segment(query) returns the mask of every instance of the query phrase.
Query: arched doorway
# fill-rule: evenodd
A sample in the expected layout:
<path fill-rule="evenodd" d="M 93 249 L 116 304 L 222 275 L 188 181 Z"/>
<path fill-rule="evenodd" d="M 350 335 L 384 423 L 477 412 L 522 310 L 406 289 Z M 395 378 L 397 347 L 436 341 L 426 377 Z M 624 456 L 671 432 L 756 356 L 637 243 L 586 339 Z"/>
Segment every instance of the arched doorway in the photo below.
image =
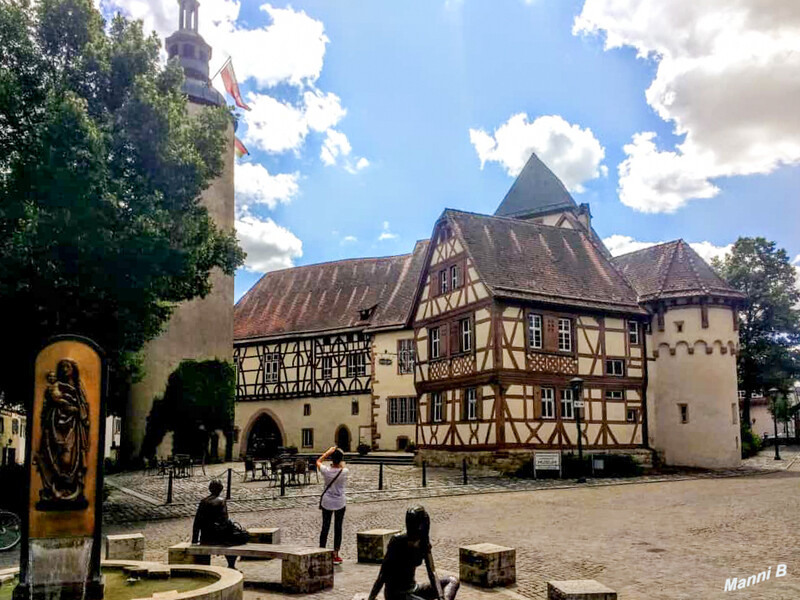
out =
<path fill-rule="evenodd" d="M 267 458 L 275 456 L 278 448 L 284 445 L 283 439 L 280 428 L 273 418 L 268 414 L 265 413 L 260 415 L 252 426 L 249 433 L 247 441 L 247 454 L 257 458 Z"/>
<path fill-rule="evenodd" d="M 348 428 L 344 425 L 340 425 L 336 433 L 336 444 L 342 451 L 349 452 L 351 451 L 351 436 Z"/>

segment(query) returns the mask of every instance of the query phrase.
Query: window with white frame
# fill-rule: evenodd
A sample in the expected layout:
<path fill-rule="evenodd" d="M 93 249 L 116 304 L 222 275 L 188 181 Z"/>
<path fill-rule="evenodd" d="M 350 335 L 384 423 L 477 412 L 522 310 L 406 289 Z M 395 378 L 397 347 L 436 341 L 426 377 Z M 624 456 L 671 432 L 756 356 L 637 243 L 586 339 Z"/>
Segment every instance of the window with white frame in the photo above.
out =
<path fill-rule="evenodd" d="M 531 349 L 541 349 L 543 336 L 542 331 L 542 316 L 540 315 L 532 313 L 528 315 L 528 344 Z"/>
<path fill-rule="evenodd" d="M 458 265 L 452 265 L 450 268 L 451 289 L 455 290 L 457 288 L 461 285 L 460 269 Z"/>
<path fill-rule="evenodd" d="M 430 358 L 433 359 L 439 358 L 441 353 L 441 348 L 440 331 L 438 327 L 429 330 L 430 336 Z"/>
<path fill-rule="evenodd" d="M 302 431 L 302 447 L 307 448 L 312 448 L 314 444 L 313 433 L 313 428 L 303 428 Z"/>
<path fill-rule="evenodd" d="M 329 356 L 322 356 L 322 379 L 332 379 L 333 357 Z"/>
<path fill-rule="evenodd" d="M 465 420 L 477 420 L 478 417 L 477 412 L 477 388 L 467 388 L 464 395 L 465 405 Z"/>
<path fill-rule="evenodd" d="M 431 421 L 436 423 L 437 422 L 443 422 L 443 397 L 441 393 L 435 392 L 430 395 L 431 403 Z"/>
<path fill-rule="evenodd" d="M 611 376 L 624 376 L 624 360 L 618 359 L 607 359 L 606 362 L 606 375 Z"/>
<path fill-rule="evenodd" d="M 448 273 L 447 269 L 444 269 L 439 272 L 439 294 L 443 294 L 447 293 L 448 289 Z"/>
<path fill-rule="evenodd" d="M 623 401 L 623 390 L 606 390 L 606 400 L 617 401 Z"/>
<path fill-rule="evenodd" d="M 634 321 L 628 321 L 628 327 L 629 343 L 632 345 L 637 345 L 640 343 L 639 330 L 639 326 L 638 322 Z"/>
<path fill-rule="evenodd" d="M 561 415 L 562 419 L 574 419 L 574 412 L 573 393 L 572 389 L 563 389 L 560 391 L 561 399 Z"/>
<path fill-rule="evenodd" d="M 558 318 L 558 347 L 559 351 L 570 352 L 572 351 L 572 345 L 571 322 L 570 318 Z"/>
<path fill-rule="evenodd" d="M 265 382 L 270 383 L 278 381 L 279 377 L 280 353 L 268 353 L 265 355 L 264 372 Z"/>
<path fill-rule="evenodd" d="M 389 399 L 389 425 L 415 424 L 417 412 L 417 397 L 397 397 Z"/>
<path fill-rule="evenodd" d="M 413 373 L 415 357 L 414 339 L 403 339 L 398 341 L 398 374 L 408 374 Z"/>
<path fill-rule="evenodd" d="M 628 408 L 626 414 L 626 421 L 634 423 L 638 422 L 638 409 L 634 408 Z"/>
<path fill-rule="evenodd" d="M 363 352 L 356 353 L 347 355 L 347 377 L 355 377 L 364 376 L 366 373 L 366 363 L 365 356 Z"/>
<path fill-rule="evenodd" d="M 460 348 L 462 352 L 468 352 L 472 350 L 472 326 L 470 318 L 466 318 L 459 321 L 460 340 Z"/>
<path fill-rule="evenodd" d="M 551 419 L 555 417 L 554 400 L 554 388 L 542 388 L 541 393 L 541 414 L 542 418 Z"/>

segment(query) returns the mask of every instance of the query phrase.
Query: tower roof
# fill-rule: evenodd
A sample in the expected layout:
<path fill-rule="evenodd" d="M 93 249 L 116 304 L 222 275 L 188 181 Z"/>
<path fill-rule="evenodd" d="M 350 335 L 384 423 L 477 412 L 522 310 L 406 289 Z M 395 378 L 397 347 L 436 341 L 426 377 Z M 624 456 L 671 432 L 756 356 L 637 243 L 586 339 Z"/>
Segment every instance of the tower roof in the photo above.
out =
<path fill-rule="evenodd" d="M 717 296 L 743 300 L 746 296 L 727 284 L 682 238 L 616 257 L 612 260 L 636 291 L 641 302 L 670 298 L 701 296 Z"/>
<path fill-rule="evenodd" d="M 554 210 L 563 209 L 577 208 L 577 204 L 561 181 L 533 152 L 496 211 L 494 216 L 519 217 L 527 217 L 550 212 Z"/>
<path fill-rule="evenodd" d="M 201 104 L 224 105 L 225 101 L 221 94 L 211 86 L 209 78 L 209 63 L 212 56 L 212 49 L 198 32 L 199 4 L 198 0 L 178 0 L 179 8 L 178 30 L 164 40 L 169 59 L 177 58 L 184 70 L 185 80 L 183 86 L 183 92 L 187 94 L 192 101 Z"/>

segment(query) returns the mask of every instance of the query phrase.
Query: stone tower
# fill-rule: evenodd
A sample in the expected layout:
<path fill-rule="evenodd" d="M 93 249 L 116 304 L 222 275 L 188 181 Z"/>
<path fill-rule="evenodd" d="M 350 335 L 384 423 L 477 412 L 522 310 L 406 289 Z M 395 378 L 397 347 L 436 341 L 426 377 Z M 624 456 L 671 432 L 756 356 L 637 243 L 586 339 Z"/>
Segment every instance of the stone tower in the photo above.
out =
<path fill-rule="evenodd" d="M 154 398 L 164 393 L 168 377 L 183 359 L 203 360 L 216 359 L 231 361 L 233 349 L 234 278 L 215 269 L 210 276 L 214 287 L 209 295 L 180 305 L 175 311 L 159 337 L 148 343 L 144 350 L 144 379 L 133 386 L 124 420 L 123 457 L 130 458 L 139 456 L 145 433 L 146 423 Z M 183 90 L 188 96 L 189 113 L 196 113 L 206 106 L 225 105 L 225 98 L 211 86 L 209 78 L 209 63 L 213 50 L 198 33 L 199 0 L 179 0 L 180 8 L 178 30 L 164 41 L 170 58 L 178 57 L 186 76 Z M 201 201 L 217 225 L 223 230 L 232 231 L 234 227 L 234 157 L 233 126 L 228 129 L 223 174 L 202 194 Z"/>
<path fill-rule="evenodd" d="M 736 308 L 745 297 L 722 280 L 683 239 L 617 257 L 614 261 L 636 290 L 640 301 L 652 315 L 646 346 L 648 364 L 647 411 L 649 444 L 667 464 L 713 468 L 737 467 L 740 463 L 740 433 L 736 368 L 739 340 Z"/>

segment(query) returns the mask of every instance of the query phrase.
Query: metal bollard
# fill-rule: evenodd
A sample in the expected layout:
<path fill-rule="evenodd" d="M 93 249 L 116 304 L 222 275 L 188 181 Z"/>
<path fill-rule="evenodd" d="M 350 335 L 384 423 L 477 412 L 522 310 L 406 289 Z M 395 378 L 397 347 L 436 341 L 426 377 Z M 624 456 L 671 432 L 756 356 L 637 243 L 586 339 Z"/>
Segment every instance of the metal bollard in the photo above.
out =
<path fill-rule="evenodd" d="M 228 501 L 231 497 L 231 488 L 232 474 L 232 470 L 230 467 L 228 470 L 227 477 L 227 481 L 226 498 Z"/>
<path fill-rule="evenodd" d="M 173 499 L 173 471 L 170 469 L 168 477 L 168 486 L 166 504 L 171 504 Z"/>
<path fill-rule="evenodd" d="M 379 465 L 379 477 L 378 488 L 379 490 L 383 490 L 383 463 L 382 461 Z"/>
<path fill-rule="evenodd" d="M 422 485 L 423 487 L 427 487 L 427 479 L 426 466 L 426 462 L 424 459 L 422 462 Z"/>
<path fill-rule="evenodd" d="M 463 460 L 462 458 L 462 467 L 463 481 L 463 485 L 467 485 L 468 484 L 467 471 L 467 462 L 465 457 Z"/>
<path fill-rule="evenodd" d="M 281 471 L 281 475 L 280 486 L 281 490 L 280 494 L 281 496 L 285 496 L 285 482 L 284 473 L 285 472 Z"/>

